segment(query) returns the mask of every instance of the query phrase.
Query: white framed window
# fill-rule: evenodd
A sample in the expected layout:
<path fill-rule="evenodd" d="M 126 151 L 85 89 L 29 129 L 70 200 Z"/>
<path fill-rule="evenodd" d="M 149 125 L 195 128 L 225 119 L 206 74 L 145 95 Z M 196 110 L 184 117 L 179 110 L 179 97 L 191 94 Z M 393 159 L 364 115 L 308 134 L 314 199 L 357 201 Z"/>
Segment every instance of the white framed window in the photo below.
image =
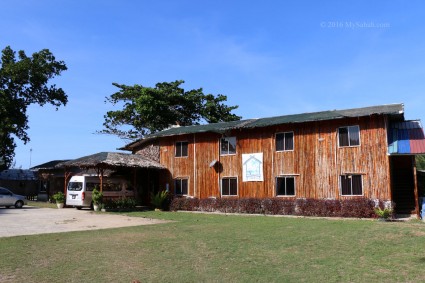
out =
<path fill-rule="evenodd" d="M 276 195 L 279 196 L 295 196 L 296 191 L 295 188 L 295 177 L 293 176 L 277 176 L 276 179 Z"/>
<path fill-rule="evenodd" d="M 175 190 L 175 194 L 178 195 L 188 195 L 188 178 L 177 178 L 175 179 L 174 180 Z"/>
<path fill-rule="evenodd" d="M 220 155 L 229 155 L 236 154 L 236 137 L 222 137 L 220 141 Z"/>
<path fill-rule="evenodd" d="M 187 157 L 188 155 L 188 142 L 186 141 L 180 141 L 175 143 L 175 157 Z"/>
<path fill-rule="evenodd" d="M 358 174 L 348 174 L 346 175 L 341 175 L 340 178 L 340 183 L 341 195 L 344 196 L 362 196 L 363 194 L 362 181 L 362 175 Z"/>
<path fill-rule="evenodd" d="M 275 140 L 276 151 L 293 151 L 294 149 L 294 132 L 283 132 L 281 133 L 276 133 Z"/>
<path fill-rule="evenodd" d="M 347 126 L 338 128 L 338 133 L 339 147 L 343 147 L 360 146 L 360 130 L 358 125 L 354 125 L 356 126 Z"/>
<path fill-rule="evenodd" d="M 238 194 L 238 189 L 237 178 L 235 177 L 225 177 L 221 179 L 221 195 L 224 196 L 237 196 Z"/>

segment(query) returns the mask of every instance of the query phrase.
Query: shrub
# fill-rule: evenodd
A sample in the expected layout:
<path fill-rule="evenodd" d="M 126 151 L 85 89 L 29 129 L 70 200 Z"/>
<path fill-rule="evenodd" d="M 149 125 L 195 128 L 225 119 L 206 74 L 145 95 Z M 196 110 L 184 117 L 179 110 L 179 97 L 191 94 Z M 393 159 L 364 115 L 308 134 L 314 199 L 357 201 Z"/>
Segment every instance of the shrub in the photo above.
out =
<path fill-rule="evenodd" d="M 393 214 L 393 210 L 390 208 L 385 208 L 381 209 L 380 207 L 376 207 L 374 210 L 375 213 L 378 218 L 385 219 L 389 219 Z"/>
<path fill-rule="evenodd" d="M 170 206 L 170 210 L 173 211 L 181 210 L 190 211 L 195 211 L 199 210 L 199 200 L 196 198 L 176 197 L 174 197 L 171 201 Z"/>
<path fill-rule="evenodd" d="M 214 210 L 212 211 L 219 211 L 225 213 L 235 213 L 240 212 L 239 209 L 239 200 L 234 198 L 223 198 L 219 199 L 216 199 L 215 204 Z"/>
<path fill-rule="evenodd" d="M 104 208 L 109 209 L 118 209 L 122 210 L 133 209 L 136 207 L 137 203 L 136 199 L 132 198 L 124 197 L 120 198 L 114 199 L 109 199 L 105 200 L 104 204 Z"/>
<path fill-rule="evenodd" d="M 60 192 L 57 192 L 57 193 L 52 196 L 52 197 L 55 201 L 57 203 L 65 203 L 65 197 L 64 193 Z"/>
<path fill-rule="evenodd" d="M 92 192 L 92 199 L 93 203 L 97 205 L 102 203 L 103 199 L 103 193 L 97 190 L 97 187 L 95 187 Z"/>
<path fill-rule="evenodd" d="M 166 191 L 161 191 L 156 194 L 151 193 L 151 204 L 157 209 L 164 209 L 165 204 L 168 198 L 168 192 Z"/>
<path fill-rule="evenodd" d="M 176 210 L 199 211 L 213 212 L 217 211 L 227 213 L 242 213 L 255 214 L 288 215 L 313 216 L 330 217 L 346 217 L 367 218 L 374 217 L 374 213 L 375 201 L 364 198 L 357 198 L 340 200 L 328 199 L 295 199 L 269 198 L 265 199 L 245 198 L 238 199 L 234 198 L 213 198 L 203 199 L 178 197 L 171 200 L 171 210 L 176 211 Z"/>
<path fill-rule="evenodd" d="M 199 210 L 202 211 L 208 212 L 212 212 L 216 211 L 217 203 L 217 201 L 220 199 L 211 198 L 207 198 L 209 199 L 203 199 L 199 200 Z"/>
<path fill-rule="evenodd" d="M 264 199 L 262 203 L 264 213 L 266 214 L 277 215 L 291 215 L 295 214 L 295 202 L 294 200 L 290 200 L 278 198 L 267 198 L 269 199 Z"/>
<path fill-rule="evenodd" d="M 263 213 L 262 205 L 262 201 L 261 199 L 251 198 L 241 198 L 243 199 L 239 199 L 239 212 L 242 213 L 255 214 L 259 214 Z"/>
<path fill-rule="evenodd" d="M 339 216 L 345 217 L 368 218 L 374 217 L 375 213 L 374 215 L 375 202 L 372 200 L 364 198 L 356 198 L 354 199 L 349 199 L 341 200 L 341 215 Z"/>

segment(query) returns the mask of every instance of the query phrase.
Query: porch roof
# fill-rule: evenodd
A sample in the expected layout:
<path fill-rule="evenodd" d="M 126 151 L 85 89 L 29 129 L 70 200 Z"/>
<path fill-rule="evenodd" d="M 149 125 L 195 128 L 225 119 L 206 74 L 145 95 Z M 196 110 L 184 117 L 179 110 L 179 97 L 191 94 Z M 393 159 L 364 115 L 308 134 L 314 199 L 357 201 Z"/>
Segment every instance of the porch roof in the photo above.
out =
<path fill-rule="evenodd" d="M 61 168 L 69 167 L 90 168 L 115 168 L 119 167 L 134 168 L 143 168 L 160 169 L 164 169 L 165 167 L 159 163 L 155 161 L 149 159 L 141 155 L 137 154 L 131 154 L 115 152 L 101 152 L 91 155 L 82 157 L 77 159 L 64 162 L 58 164 L 54 167 Z"/>

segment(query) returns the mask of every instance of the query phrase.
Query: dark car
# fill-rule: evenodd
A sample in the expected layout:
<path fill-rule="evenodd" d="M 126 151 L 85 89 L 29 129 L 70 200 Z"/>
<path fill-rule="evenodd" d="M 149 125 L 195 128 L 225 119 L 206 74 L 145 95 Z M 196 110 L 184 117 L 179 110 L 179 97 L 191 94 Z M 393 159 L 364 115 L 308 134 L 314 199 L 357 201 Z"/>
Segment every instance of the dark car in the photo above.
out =
<path fill-rule="evenodd" d="M 7 208 L 11 207 L 9 206 L 13 206 L 16 208 L 22 208 L 24 204 L 25 206 L 27 203 L 25 196 L 15 194 L 6 188 L 0 187 L 0 206 L 4 206 Z"/>

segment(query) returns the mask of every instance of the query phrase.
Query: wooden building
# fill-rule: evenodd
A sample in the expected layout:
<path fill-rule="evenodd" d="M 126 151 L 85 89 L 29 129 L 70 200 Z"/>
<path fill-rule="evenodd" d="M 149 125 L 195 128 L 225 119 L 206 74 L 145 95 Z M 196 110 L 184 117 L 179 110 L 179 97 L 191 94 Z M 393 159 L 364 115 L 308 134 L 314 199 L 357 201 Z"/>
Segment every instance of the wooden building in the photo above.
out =
<path fill-rule="evenodd" d="M 425 153 L 425 142 L 423 130 L 419 121 L 405 121 L 403 103 L 343 110 L 327 111 L 275 117 L 181 127 L 172 127 L 129 144 L 123 148 L 137 154 L 156 151 L 159 161 L 167 170 L 161 171 L 159 182 L 161 189 L 167 189 L 177 195 L 201 198 L 223 198 L 227 197 L 248 198 L 268 198 L 272 197 L 295 198 L 338 199 L 360 197 L 395 202 L 399 213 L 418 213 L 418 193 L 416 181 L 415 155 Z"/>

